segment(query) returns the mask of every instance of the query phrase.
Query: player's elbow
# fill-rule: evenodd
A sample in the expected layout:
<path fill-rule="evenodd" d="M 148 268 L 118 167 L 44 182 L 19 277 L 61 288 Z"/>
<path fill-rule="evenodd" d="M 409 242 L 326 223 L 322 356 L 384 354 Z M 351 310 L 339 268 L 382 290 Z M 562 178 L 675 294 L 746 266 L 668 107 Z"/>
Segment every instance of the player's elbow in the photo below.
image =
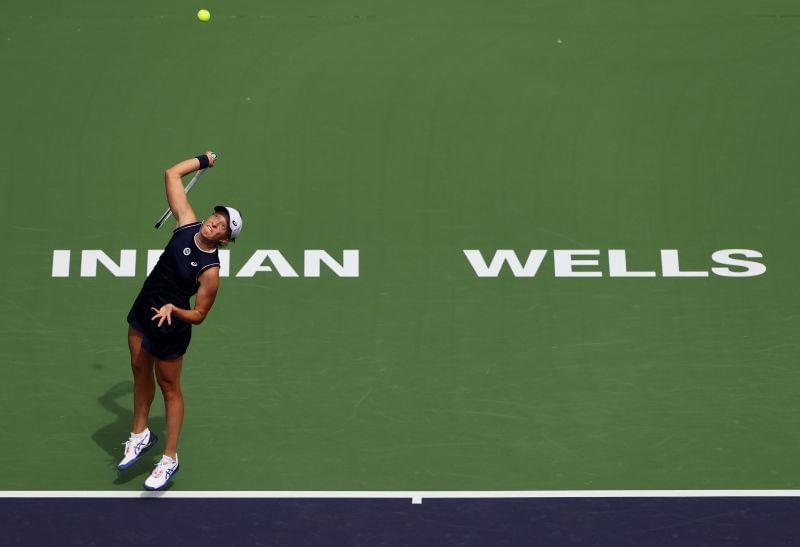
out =
<path fill-rule="evenodd" d="M 197 310 L 195 310 L 195 315 L 194 322 L 192 322 L 196 325 L 202 324 L 205 319 L 207 315 L 207 314 L 201 311 Z"/>

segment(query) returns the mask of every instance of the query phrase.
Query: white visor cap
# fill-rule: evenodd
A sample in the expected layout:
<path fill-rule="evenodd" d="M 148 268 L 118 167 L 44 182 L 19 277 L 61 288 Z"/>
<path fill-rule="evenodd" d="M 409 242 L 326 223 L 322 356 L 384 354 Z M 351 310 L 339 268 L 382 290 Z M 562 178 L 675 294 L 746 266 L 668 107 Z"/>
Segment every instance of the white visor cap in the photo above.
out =
<path fill-rule="evenodd" d="M 214 208 L 215 212 L 225 211 L 228 215 L 229 219 L 229 228 L 231 232 L 231 240 L 235 240 L 241 232 L 243 225 L 243 221 L 240 212 L 236 209 L 232 207 L 219 205 Z"/>

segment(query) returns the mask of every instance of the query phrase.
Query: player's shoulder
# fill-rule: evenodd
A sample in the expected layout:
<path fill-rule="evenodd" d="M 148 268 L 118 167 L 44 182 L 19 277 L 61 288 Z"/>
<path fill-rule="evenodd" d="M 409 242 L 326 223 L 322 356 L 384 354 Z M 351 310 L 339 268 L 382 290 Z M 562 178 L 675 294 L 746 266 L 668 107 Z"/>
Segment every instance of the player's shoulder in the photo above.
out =
<path fill-rule="evenodd" d="M 184 224 L 177 227 L 173 230 L 173 234 L 178 234 L 179 232 L 188 233 L 193 227 L 195 230 L 203 223 L 197 221 L 185 224 Z"/>
<path fill-rule="evenodd" d="M 201 284 L 218 285 L 220 281 L 220 275 L 221 265 L 217 260 L 216 262 L 209 262 L 203 265 L 197 275 L 197 281 Z"/>
<path fill-rule="evenodd" d="M 174 229 L 174 230 L 169 243 L 173 246 L 177 244 L 180 245 L 189 245 L 195 235 L 200 229 L 202 224 L 199 222 L 182 225 Z"/>

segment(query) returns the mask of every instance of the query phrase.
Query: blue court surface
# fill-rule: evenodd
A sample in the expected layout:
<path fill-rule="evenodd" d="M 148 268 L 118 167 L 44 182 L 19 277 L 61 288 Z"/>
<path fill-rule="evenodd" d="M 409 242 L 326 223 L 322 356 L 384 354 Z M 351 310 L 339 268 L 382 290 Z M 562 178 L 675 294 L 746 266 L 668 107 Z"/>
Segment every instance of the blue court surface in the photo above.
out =
<path fill-rule="evenodd" d="M 403 545 L 480 546 L 586 546 L 608 547 L 763 546 L 777 547 L 798 545 L 796 518 L 800 508 L 800 500 L 773 498 L 681 498 L 431 499 L 415 505 L 404 499 L 136 499 L 38 498 L 0 500 L 0 519 L 5 545 L 304 545 L 399 546 Z"/>

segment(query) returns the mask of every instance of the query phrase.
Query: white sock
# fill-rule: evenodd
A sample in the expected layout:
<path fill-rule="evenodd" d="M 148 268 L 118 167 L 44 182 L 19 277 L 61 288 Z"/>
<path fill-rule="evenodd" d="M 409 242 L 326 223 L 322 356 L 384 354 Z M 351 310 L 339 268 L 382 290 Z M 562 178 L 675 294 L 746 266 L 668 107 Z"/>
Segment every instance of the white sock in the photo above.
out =
<path fill-rule="evenodd" d="M 133 439 L 140 440 L 148 436 L 149 434 L 149 428 L 146 428 L 145 430 L 139 433 L 135 433 L 131 432 L 131 438 Z"/>
<path fill-rule="evenodd" d="M 172 458 L 166 455 L 162 455 L 162 459 L 164 459 L 168 461 L 170 463 L 176 463 L 178 460 L 177 453 L 175 459 Z"/>

